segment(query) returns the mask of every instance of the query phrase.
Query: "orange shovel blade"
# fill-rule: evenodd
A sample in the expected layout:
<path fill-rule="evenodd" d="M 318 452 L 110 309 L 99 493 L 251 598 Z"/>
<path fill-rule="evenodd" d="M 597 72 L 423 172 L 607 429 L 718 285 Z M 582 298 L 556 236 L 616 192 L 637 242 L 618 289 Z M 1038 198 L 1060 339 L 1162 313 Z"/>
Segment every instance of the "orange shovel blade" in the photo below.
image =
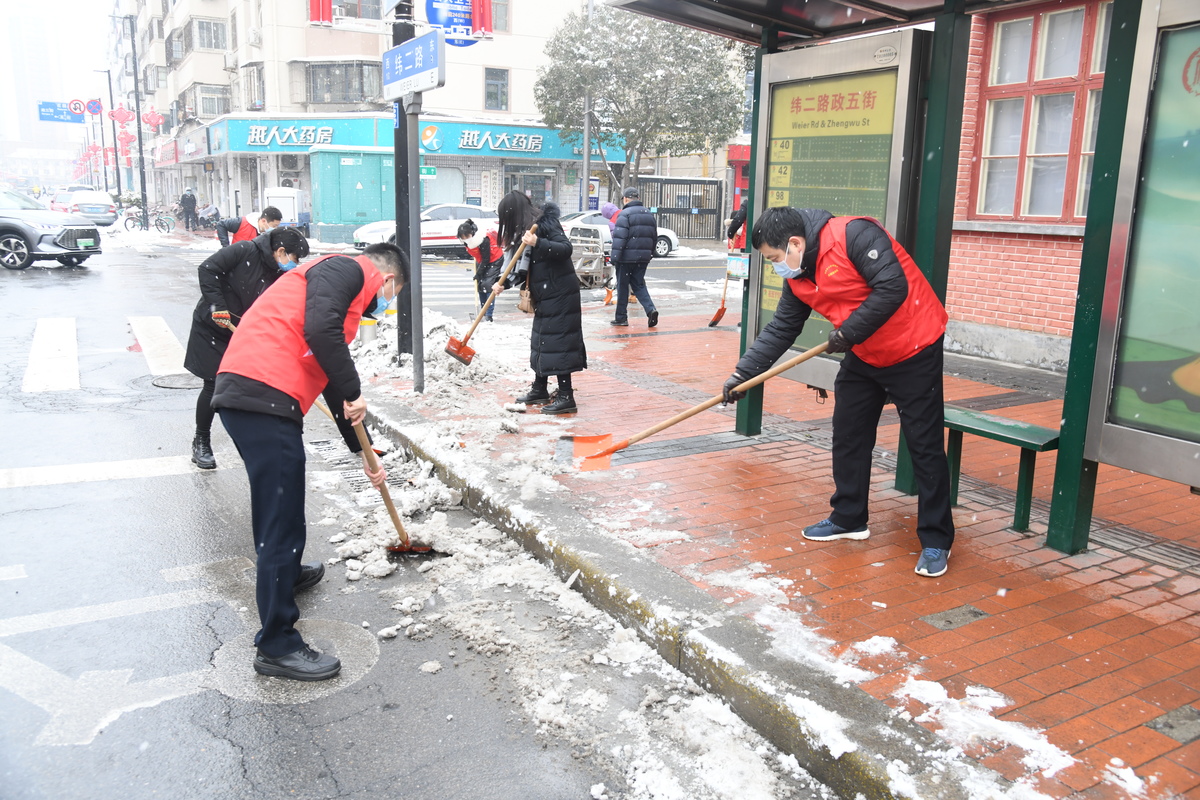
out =
<path fill-rule="evenodd" d="M 598 452 L 602 451 L 610 445 L 612 440 L 611 434 L 590 436 L 573 436 L 573 456 L 575 460 L 582 459 L 579 467 L 581 471 L 592 471 L 606 468 L 610 466 L 610 459 L 606 456 L 602 458 L 595 458 Z"/>
<path fill-rule="evenodd" d="M 468 365 L 471 363 L 476 351 L 454 337 L 450 337 L 444 352 L 462 363 Z"/>

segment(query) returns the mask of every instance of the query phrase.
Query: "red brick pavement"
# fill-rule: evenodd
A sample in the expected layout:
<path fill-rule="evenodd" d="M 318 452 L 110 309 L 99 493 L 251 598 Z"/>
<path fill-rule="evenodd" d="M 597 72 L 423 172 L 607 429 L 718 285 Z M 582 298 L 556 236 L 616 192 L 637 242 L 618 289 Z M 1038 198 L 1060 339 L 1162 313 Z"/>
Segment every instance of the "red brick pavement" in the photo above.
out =
<path fill-rule="evenodd" d="M 1187 705 L 1200 714 L 1200 570 L 1185 572 L 1095 544 L 1086 553 L 1069 557 L 1044 546 L 1045 515 L 1035 507 L 1031 533 L 1012 532 L 1012 508 L 971 500 L 967 486 L 954 513 L 958 537 L 947 575 L 933 580 L 914 575 L 916 499 L 892 490 L 893 474 L 875 468 L 870 540 L 815 543 L 801 538 L 801 528 L 826 516 L 832 487 L 829 451 L 796 438 L 717 452 L 614 465 L 606 474 L 568 472 L 559 477 L 577 505 L 594 514 L 620 510 L 634 500 L 650 500 L 657 515 L 653 527 L 684 532 L 687 537 L 645 549 L 663 564 L 733 607 L 753 613 L 762 599 L 715 577 L 746 567 L 757 577 L 784 579 L 788 605 L 831 642 L 833 655 L 873 635 L 893 637 L 896 649 L 858 662 L 878 675 L 860 686 L 878 699 L 917 717 L 927 709 L 918 701 L 895 694 L 908 675 L 940 683 L 953 698 L 963 698 L 969 686 L 992 689 L 1010 701 L 992 715 L 1044 732 L 1050 743 L 1076 758 L 1076 764 L 1049 777 L 1030 773 L 1019 748 L 981 741 L 966 752 L 1010 779 L 1024 778 L 1051 797 L 1125 797 L 1105 771 L 1128 766 L 1146 782 L 1146 797 L 1200 796 L 1200 740 L 1185 745 L 1145 724 Z M 738 358 L 737 312 L 731 309 L 720 329 L 707 328 L 708 316 L 663 316 L 657 332 L 647 332 L 639 316 L 604 338 L 624 346 L 589 354 L 593 368 L 575 378 L 580 411 L 571 427 L 576 434 L 612 433 L 616 441 L 649 427 L 717 392 Z M 1094 518 L 1200 549 L 1200 498 L 1181 485 L 1106 466 L 1100 472 Z M 1015 491 L 1018 449 L 967 435 L 963 455 L 963 478 Z M 764 412 L 827 429 L 833 401 L 821 405 L 804 385 L 778 378 L 767 386 Z M 650 438 L 646 444 L 733 430 L 733 412 L 713 409 Z M 1005 407 L 993 413 L 1047 426 L 1059 425 L 1061 401 Z M 948 375 L 947 401 L 994 396 L 1009 390 Z M 922 617 L 970 605 L 988 616 L 950 630 L 940 630 Z M 1035 499 L 1050 501 L 1055 453 L 1038 458 Z M 894 415 L 879 428 L 878 447 L 893 454 L 899 433 Z M 515 436 L 497 439 L 496 456 L 521 446 Z M 662 379 L 696 396 L 663 394 Z M 606 320 L 608 311 L 588 308 L 585 313 Z"/>

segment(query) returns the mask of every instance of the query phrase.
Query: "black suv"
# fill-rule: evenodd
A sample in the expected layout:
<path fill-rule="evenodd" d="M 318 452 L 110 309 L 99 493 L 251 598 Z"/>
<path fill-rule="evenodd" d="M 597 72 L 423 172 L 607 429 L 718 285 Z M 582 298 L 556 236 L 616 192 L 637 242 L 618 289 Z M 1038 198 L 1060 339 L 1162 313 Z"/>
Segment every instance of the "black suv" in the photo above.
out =
<path fill-rule="evenodd" d="M 64 265 L 77 266 L 91 256 L 101 253 L 99 232 L 94 223 L 82 216 L 49 210 L 32 198 L 14 191 L 0 190 L 0 265 L 11 270 L 25 269 L 35 260 L 55 259 Z"/>

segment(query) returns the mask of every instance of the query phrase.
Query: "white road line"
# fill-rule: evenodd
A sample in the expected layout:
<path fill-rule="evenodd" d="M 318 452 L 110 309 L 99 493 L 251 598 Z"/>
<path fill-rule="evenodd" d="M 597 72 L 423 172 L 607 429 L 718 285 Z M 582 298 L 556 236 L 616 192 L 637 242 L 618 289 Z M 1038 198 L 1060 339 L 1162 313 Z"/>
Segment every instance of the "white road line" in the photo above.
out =
<path fill-rule="evenodd" d="M 40 318 L 37 324 L 22 385 L 22 392 L 63 391 L 80 389 L 75 318 Z"/>
<path fill-rule="evenodd" d="M 152 375 L 170 375 L 183 373 L 184 349 L 162 317 L 127 317 L 149 367 Z"/>
<path fill-rule="evenodd" d="M 0 567 L 0 581 L 27 578 L 24 565 L 15 565 L 13 566 Z"/>
<path fill-rule="evenodd" d="M 4 489 L 84 482 L 96 482 L 120 479 L 157 477 L 192 473 L 196 470 L 188 456 L 170 456 L 154 458 L 48 466 L 4 469 L 0 470 L 0 489 Z"/>
<path fill-rule="evenodd" d="M 131 599 L 71 609 L 0 619 L 0 638 L 73 625 L 120 618 L 150 612 L 185 607 L 220 600 L 206 589 L 198 589 Z"/>

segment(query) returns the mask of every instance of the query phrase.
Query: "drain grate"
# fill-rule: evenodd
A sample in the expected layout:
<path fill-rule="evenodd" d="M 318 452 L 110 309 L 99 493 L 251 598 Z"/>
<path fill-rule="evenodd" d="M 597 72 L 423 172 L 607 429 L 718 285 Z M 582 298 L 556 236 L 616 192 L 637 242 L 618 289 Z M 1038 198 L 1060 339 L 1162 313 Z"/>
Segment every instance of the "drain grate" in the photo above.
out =
<path fill-rule="evenodd" d="M 203 381 L 199 378 L 189 373 L 165 375 L 154 378 L 151 382 L 155 387 L 167 389 L 198 390 L 203 387 Z"/>
<path fill-rule="evenodd" d="M 964 626 L 974 621 L 988 617 L 988 613 L 970 605 L 965 605 L 957 608 L 921 617 L 922 620 L 941 630 L 950 630 Z"/>

